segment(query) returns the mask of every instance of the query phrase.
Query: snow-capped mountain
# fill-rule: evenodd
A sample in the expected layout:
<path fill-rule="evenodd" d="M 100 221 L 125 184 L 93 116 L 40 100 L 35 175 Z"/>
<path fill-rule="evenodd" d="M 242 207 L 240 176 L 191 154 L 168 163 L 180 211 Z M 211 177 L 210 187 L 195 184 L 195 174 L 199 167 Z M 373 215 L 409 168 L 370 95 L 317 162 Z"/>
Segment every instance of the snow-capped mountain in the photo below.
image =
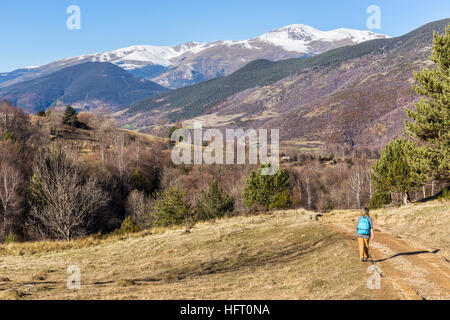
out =
<path fill-rule="evenodd" d="M 368 31 L 361 31 L 349 29 L 340 29 L 329 31 L 321 31 L 306 25 L 296 24 L 271 31 L 258 37 L 248 40 L 228 40 L 205 43 L 195 42 L 190 42 L 176 46 L 158 46 L 142 45 L 129 47 L 101 53 L 84 55 L 53 62 L 38 68 L 28 69 L 17 77 L 6 74 L 0 74 L 0 87 L 3 87 L 54 72 L 63 68 L 86 62 L 110 62 L 136 75 L 156 82 L 167 87 L 176 88 L 227 75 L 235 71 L 251 61 L 257 59 L 266 59 L 274 61 L 291 58 L 318 54 L 338 47 L 357 44 L 369 40 L 388 37 L 387 36 Z"/>
<path fill-rule="evenodd" d="M 318 54 L 323 52 L 323 51 L 316 49 L 316 42 L 328 43 L 329 44 L 344 42 L 351 44 L 357 44 L 362 42 L 379 38 L 386 38 L 387 36 L 368 31 L 362 31 L 342 28 L 330 31 L 321 31 L 306 25 L 298 24 L 294 24 L 278 29 L 273 30 L 251 41 L 262 41 L 282 48 L 287 51 L 297 52 L 304 54 Z"/>
<path fill-rule="evenodd" d="M 135 46 L 119 49 L 109 52 L 84 56 L 81 58 L 90 58 L 94 62 L 108 62 L 113 63 L 127 70 L 131 70 L 141 68 L 150 64 L 155 65 L 159 65 L 167 68 L 173 64 L 174 59 L 184 55 L 193 55 L 209 47 L 209 43 L 201 43 L 191 42 L 174 47 L 164 46 L 147 46 L 145 45 Z"/>

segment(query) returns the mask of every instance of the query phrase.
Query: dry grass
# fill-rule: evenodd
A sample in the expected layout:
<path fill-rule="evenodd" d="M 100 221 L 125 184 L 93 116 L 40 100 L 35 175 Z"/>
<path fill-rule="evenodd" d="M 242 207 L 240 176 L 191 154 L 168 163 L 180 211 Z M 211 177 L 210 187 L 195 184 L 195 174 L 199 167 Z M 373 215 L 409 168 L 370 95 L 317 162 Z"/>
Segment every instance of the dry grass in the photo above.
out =
<path fill-rule="evenodd" d="M 203 115 L 183 122 L 183 127 L 188 129 L 192 129 L 194 124 L 194 121 L 202 121 L 203 123 L 203 127 L 221 127 L 226 126 L 230 124 L 237 119 L 243 116 L 244 114 L 243 113 L 228 115 L 218 115 L 217 113 L 213 113 L 211 114 Z"/>
<path fill-rule="evenodd" d="M 365 287 L 366 275 L 357 258 L 356 248 L 350 247 L 346 239 L 313 219 L 311 214 L 302 210 L 292 210 L 269 215 L 242 217 L 220 220 L 213 224 L 205 223 L 197 225 L 186 235 L 183 228 L 163 229 L 126 236 L 100 239 L 94 237 L 70 242 L 47 242 L 15 244 L 0 247 L 0 297 L 6 299 L 365 299 L 372 298 L 372 293 Z M 66 271 L 72 264 L 81 268 L 81 290 L 69 290 L 66 286 L 69 275 Z"/>
<path fill-rule="evenodd" d="M 27 295 L 23 292 L 16 290 L 5 290 L 1 292 L 0 293 L 0 298 L 6 300 L 19 300 L 26 296 Z"/>
<path fill-rule="evenodd" d="M 121 128 L 120 130 L 130 136 L 141 138 L 145 141 L 150 142 L 170 142 L 170 139 L 149 134 L 140 132 L 134 130 L 130 130 Z"/>
<path fill-rule="evenodd" d="M 165 233 L 166 231 L 176 229 L 172 227 L 167 228 L 155 228 L 151 230 L 145 230 L 141 232 L 130 235 L 125 234 L 119 235 L 113 233 L 106 235 L 94 235 L 83 238 L 70 241 L 40 241 L 4 244 L 0 244 L 0 256 L 16 255 L 20 256 L 33 255 L 40 255 L 50 253 L 62 252 L 67 250 L 87 248 L 108 243 L 114 243 L 118 241 L 122 241 L 131 238 L 140 238 L 155 234 Z"/>
<path fill-rule="evenodd" d="M 383 209 L 376 212 L 377 218 L 377 222 L 380 227 L 397 236 L 409 239 L 411 242 L 418 243 L 431 247 L 440 249 L 443 256 L 450 260 L 450 201 L 433 201 L 428 203 L 418 204 L 414 204 L 404 207 L 389 209 Z"/>

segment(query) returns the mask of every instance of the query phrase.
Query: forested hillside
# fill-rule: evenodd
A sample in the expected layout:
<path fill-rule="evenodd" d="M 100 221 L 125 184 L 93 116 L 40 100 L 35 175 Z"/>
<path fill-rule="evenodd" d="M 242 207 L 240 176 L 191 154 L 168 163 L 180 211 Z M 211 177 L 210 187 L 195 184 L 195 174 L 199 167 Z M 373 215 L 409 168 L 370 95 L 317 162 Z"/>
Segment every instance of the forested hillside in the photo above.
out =
<path fill-rule="evenodd" d="M 411 87 L 413 80 L 413 72 L 427 66 L 434 31 L 442 33 L 450 22 L 446 19 L 428 24 L 401 37 L 373 40 L 355 46 L 339 48 L 307 59 L 293 59 L 277 62 L 255 61 L 227 77 L 210 81 L 149 98 L 133 104 L 123 116 L 123 121 L 133 128 L 148 128 L 162 121 L 171 122 L 196 118 L 205 121 L 205 126 L 224 128 L 254 128 L 258 127 L 279 128 L 283 143 L 294 145 L 314 141 L 326 144 L 365 146 L 378 149 L 400 134 L 406 115 L 403 108 L 410 107 L 418 99 Z"/>
<path fill-rule="evenodd" d="M 36 112 L 58 104 L 72 104 L 82 108 L 85 107 L 92 108 L 106 106 L 115 109 L 122 107 L 149 96 L 168 91 L 168 89 L 150 81 L 136 77 L 118 67 L 108 63 L 94 63 L 89 62 L 66 68 L 46 76 L 13 85 L 0 90 L 0 95 L 14 104 L 30 112 Z"/>

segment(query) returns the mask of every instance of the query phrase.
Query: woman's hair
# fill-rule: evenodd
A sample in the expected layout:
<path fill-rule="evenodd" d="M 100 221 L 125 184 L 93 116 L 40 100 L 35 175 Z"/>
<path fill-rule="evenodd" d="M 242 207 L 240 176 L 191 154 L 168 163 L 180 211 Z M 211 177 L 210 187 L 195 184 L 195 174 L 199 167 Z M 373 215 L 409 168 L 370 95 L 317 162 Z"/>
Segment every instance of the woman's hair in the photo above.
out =
<path fill-rule="evenodd" d="M 363 210 L 363 215 L 365 216 L 369 216 L 369 210 L 366 206 Z"/>

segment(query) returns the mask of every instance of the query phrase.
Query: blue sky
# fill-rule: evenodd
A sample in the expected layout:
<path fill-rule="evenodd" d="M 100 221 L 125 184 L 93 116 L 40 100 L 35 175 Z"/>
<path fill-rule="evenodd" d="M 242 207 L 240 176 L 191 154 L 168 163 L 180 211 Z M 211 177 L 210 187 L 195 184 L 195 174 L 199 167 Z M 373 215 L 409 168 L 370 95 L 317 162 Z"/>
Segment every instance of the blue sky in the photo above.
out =
<path fill-rule="evenodd" d="M 248 39 L 262 34 L 272 29 L 295 23 L 306 24 L 321 30 L 329 30 L 342 27 L 366 30 L 366 21 L 369 16 L 366 12 L 368 5 L 378 5 L 381 10 L 381 30 L 374 31 L 394 36 L 402 35 L 428 22 L 450 17 L 450 1 L 444 0 L 421 1 L 417 0 L 289 0 L 149 0 L 106 1 L 102 0 L 27 0 L 2 0 L 0 6 L 0 71 L 4 72 L 30 65 L 40 65 L 56 60 L 77 55 L 107 51 L 136 44 L 163 45 L 174 45 L 190 41 L 202 41 Z M 68 5 L 78 5 L 81 9 L 81 30 L 70 30 L 66 28 L 66 21 L 69 16 L 66 12 Z"/>

